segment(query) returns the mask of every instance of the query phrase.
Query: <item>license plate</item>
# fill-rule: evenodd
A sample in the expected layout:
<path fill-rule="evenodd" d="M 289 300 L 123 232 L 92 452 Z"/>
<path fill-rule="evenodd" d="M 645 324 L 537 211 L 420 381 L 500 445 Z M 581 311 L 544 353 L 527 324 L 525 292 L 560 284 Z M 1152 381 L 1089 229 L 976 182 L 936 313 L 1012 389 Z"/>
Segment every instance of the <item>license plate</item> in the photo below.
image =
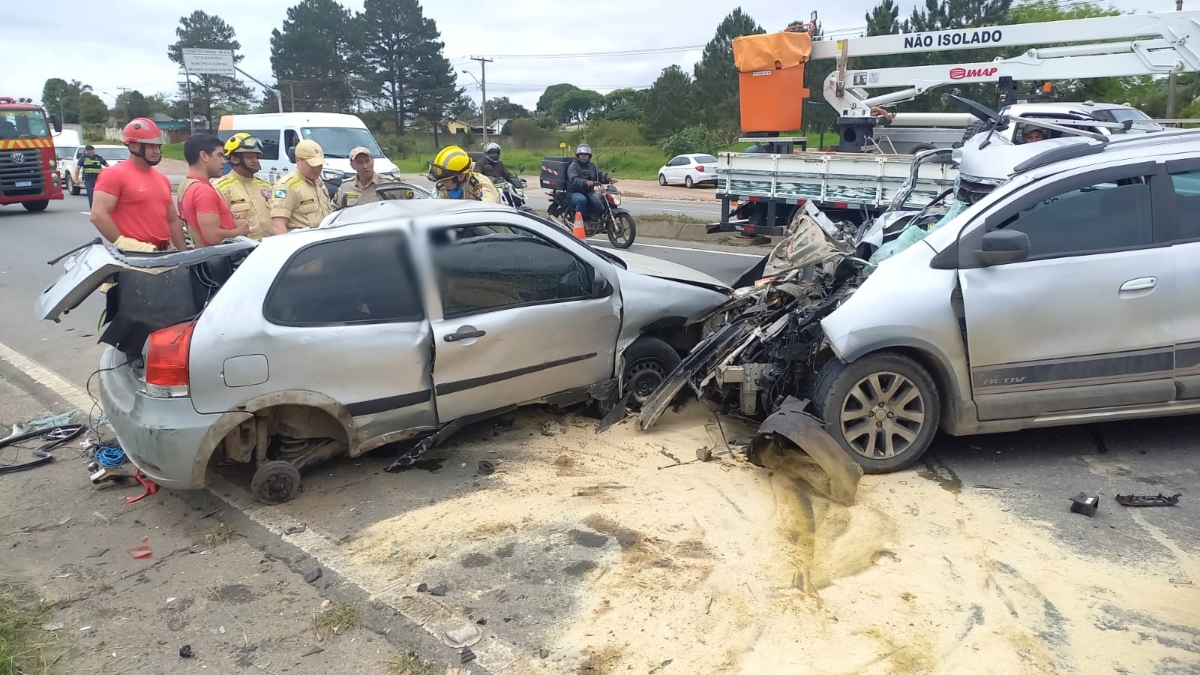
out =
<path fill-rule="evenodd" d="M 15 187 L 19 188 L 26 187 L 32 187 L 32 181 L 16 181 Z"/>

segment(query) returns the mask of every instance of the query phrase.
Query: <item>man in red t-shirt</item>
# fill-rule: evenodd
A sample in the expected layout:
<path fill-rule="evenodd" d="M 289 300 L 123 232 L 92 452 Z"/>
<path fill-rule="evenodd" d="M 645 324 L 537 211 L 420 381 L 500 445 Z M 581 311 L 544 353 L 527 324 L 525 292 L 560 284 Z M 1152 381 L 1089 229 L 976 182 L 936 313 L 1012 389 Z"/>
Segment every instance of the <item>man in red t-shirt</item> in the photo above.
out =
<path fill-rule="evenodd" d="M 120 249 L 134 251 L 153 251 L 166 250 L 171 246 L 181 251 L 186 248 L 184 231 L 172 198 L 169 179 L 153 167 L 161 161 L 162 136 L 156 124 L 147 118 L 137 118 L 126 125 L 122 133 L 122 140 L 130 150 L 130 158 L 103 172 L 95 185 L 91 220 L 104 237 Z"/>
<path fill-rule="evenodd" d="M 210 182 L 211 179 L 219 178 L 225 161 L 223 143 L 217 137 L 207 134 L 198 134 L 190 137 L 184 144 L 184 156 L 189 165 L 189 174 L 180 187 L 180 200 L 179 211 L 199 246 L 210 246 L 232 237 L 249 235 L 248 223 L 243 219 L 236 222 L 229 207 Z"/>

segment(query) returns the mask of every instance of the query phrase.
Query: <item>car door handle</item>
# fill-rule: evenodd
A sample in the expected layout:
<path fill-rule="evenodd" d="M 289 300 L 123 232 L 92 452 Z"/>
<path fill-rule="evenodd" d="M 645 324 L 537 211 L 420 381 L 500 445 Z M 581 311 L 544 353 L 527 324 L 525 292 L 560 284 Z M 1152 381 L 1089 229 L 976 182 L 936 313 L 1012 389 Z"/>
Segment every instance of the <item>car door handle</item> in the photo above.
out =
<path fill-rule="evenodd" d="M 462 340 L 482 337 L 486 335 L 486 332 L 481 330 L 475 330 L 465 331 L 461 329 L 455 333 L 445 335 L 443 339 L 447 342 L 453 342 Z"/>
<path fill-rule="evenodd" d="M 1125 282 L 1120 288 L 1120 292 L 1129 292 L 1152 289 L 1156 287 L 1157 281 L 1155 277 L 1143 277 Z"/>

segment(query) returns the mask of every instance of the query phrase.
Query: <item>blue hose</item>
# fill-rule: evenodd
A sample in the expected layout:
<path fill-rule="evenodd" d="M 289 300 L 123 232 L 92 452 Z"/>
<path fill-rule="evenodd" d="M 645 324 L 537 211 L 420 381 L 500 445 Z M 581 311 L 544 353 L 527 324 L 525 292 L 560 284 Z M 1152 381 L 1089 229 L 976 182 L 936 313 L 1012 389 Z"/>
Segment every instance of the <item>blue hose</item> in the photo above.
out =
<path fill-rule="evenodd" d="M 118 467 L 124 464 L 126 460 L 125 454 L 119 446 L 114 444 L 106 444 L 98 447 L 95 454 L 97 462 L 106 467 Z"/>

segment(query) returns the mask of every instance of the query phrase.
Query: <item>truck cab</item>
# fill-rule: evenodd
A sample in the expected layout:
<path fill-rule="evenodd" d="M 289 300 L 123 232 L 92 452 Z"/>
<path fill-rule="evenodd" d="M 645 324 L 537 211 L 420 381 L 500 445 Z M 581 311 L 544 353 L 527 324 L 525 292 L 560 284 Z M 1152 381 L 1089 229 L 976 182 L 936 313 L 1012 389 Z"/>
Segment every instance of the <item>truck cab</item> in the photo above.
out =
<path fill-rule="evenodd" d="M 61 121 L 55 116 L 47 116 L 45 110 L 28 99 L 14 99 L 10 97 L 0 97 L 0 205 L 19 203 L 29 212 L 45 211 L 52 199 L 63 199 L 51 129 L 61 131 Z"/>

